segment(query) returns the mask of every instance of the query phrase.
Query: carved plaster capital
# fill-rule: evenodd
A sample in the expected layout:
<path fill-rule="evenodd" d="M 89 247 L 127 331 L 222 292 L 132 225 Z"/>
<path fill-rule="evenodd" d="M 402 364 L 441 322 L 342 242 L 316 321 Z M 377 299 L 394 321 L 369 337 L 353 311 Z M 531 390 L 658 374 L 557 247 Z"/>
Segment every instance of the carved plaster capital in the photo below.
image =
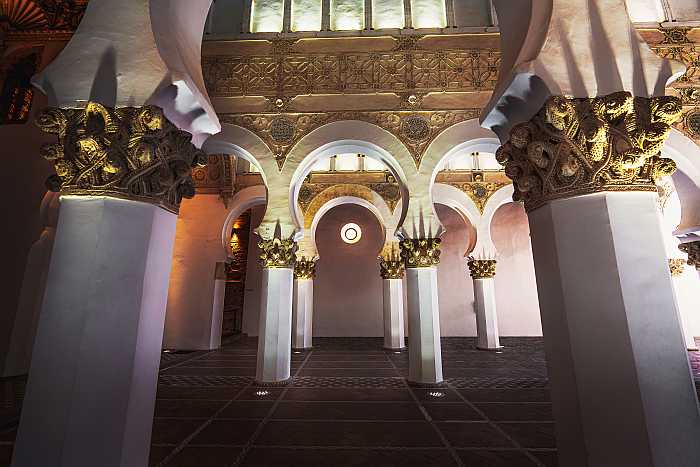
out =
<path fill-rule="evenodd" d="M 496 267 L 497 261 L 492 259 L 471 259 L 468 261 L 468 265 L 470 272 L 470 274 L 473 279 L 485 279 L 494 277 L 496 273 Z"/>
<path fill-rule="evenodd" d="M 668 96 L 647 98 L 633 97 L 629 92 L 619 92 L 595 98 L 569 98 L 561 96 L 550 97 L 540 111 L 529 121 L 515 126 L 510 132 L 510 140 L 497 151 L 497 160 L 505 166 L 506 175 L 515 182 L 514 201 L 523 200 L 529 212 L 553 200 L 606 191 L 657 191 L 655 180 L 672 174 L 676 167 L 674 162 L 659 155 L 673 124 L 681 118 L 682 108 L 680 99 Z"/>
<path fill-rule="evenodd" d="M 70 109 L 48 108 L 38 117 L 37 124 L 43 131 L 58 136 L 58 142 L 46 144 L 41 149 L 41 155 L 55 166 L 56 174 L 47 179 L 47 187 L 52 191 L 68 195 L 107 196 L 146 202 L 158 205 L 174 213 L 178 212 L 182 198 L 192 198 L 195 192 L 191 175 L 192 167 L 205 165 L 206 155 L 191 143 L 191 135 L 179 129 L 166 119 L 161 109 L 155 106 L 111 108 L 90 101 L 84 109 Z"/>
<path fill-rule="evenodd" d="M 264 268 L 294 268 L 295 262 L 295 257 L 296 243 L 291 239 L 281 239 L 277 237 L 269 240 L 263 239 L 259 241 L 258 246 L 261 250 L 260 255 L 260 262 Z"/>
<path fill-rule="evenodd" d="M 670 272 L 673 277 L 677 277 L 681 275 L 684 271 L 685 266 L 686 262 L 683 258 L 674 258 L 668 260 Z"/>
<path fill-rule="evenodd" d="M 380 263 L 380 274 L 383 279 L 403 279 L 405 271 L 404 262 L 399 252 L 392 248 L 390 251 L 379 257 Z"/>
<path fill-rule="evenodd" d="M 316 275 L 316 260 L 313 258 L 302 257 L 297 259 L 294 265 L 294 279 L 314 279 Z"/>
<path fill-rule="evenodd" d="M 683 243 L 678 246 L 680 250 L 688 255 L 687 264 L 690 266 L 694 267 L 700 271 L 700 241 L 695 241 L 693 242 Z"/>
<path fill-rule="evenodd" d="M 401 257 L 403 260 L 406 268 L 415 268 L 432 267 L 439 264 L 441 238 L 419 238 L 417 239 L 408 239 L 401 241 L 400 245 L 401 249 Z"/>

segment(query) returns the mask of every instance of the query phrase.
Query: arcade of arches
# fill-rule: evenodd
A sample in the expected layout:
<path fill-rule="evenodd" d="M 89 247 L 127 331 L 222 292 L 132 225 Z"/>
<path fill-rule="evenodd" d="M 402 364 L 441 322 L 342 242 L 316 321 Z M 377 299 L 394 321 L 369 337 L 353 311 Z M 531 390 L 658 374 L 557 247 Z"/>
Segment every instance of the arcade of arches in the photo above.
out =
<path fill-rule="evenodd" d="M 0 467 L 58 466 L 421 465 L 580 467 L 695 467 L 700 465 L 700 364 L 696 336 L 700 336 L 700 11 L 691 0 L 67 0 L 11 0 L 0 2 L 0 120 L 5 179 L 3 255 L 8 274 L 2 285 L 4 310 L 0 318 L 0 363 L 4 401 L 0 418 Z"/>

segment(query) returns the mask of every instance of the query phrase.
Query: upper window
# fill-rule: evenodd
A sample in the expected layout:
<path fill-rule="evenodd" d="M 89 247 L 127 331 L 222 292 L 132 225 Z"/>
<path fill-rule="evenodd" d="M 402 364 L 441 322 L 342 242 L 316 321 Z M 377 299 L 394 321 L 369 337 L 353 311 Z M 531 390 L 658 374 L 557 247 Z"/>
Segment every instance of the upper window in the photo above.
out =
<path fill-rule="evenodd" d="M 632 22 L 661 22 L 665 21 L 665 16 L 661 0 L 626 0 L 627 7 L 630 18 Z"/>
<path fill-rule="evenodd" d="M 411 13 L 413 25 L 414 28 L 442 28 L 446 27 L 447 21 L 446 22 L 445 0 L 411 0 Z"/>
<path fill-rule="evenodd" d="M 283 27 L 284 4 L 284 0 L 252 0 L 251 9 L 251 32 L 281 32 Z"/>
<path fill-rule="evenodd" d="M 359 30 L 364 29 L 364 0 L 331 0 L 331 28 L 334 30 Z"/>
<path fill-rule="evenodd" d="M 291 27 L 292 31 L 320 31 L 322 26 L 322 0 L 293 0 L 291 7 Z"/>
<path fill-rule="evenodd" d="M 376 29 L 384 29 L 403 28 L 405 25 L 404 0 L 372 0 L 373 28 Z"/>

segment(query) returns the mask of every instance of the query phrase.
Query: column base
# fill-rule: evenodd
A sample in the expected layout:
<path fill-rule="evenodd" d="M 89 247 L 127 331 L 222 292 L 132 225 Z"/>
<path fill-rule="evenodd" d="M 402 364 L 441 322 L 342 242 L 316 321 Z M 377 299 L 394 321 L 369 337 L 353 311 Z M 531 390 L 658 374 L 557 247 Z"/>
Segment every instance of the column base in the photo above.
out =
<path fill-rule="evenodd" d="M 311 351 L 314 347 L 312 346 L 308 346 L 310 347 L 292 347 L 292 351 L 295 352 Z"/>
<path fill-rule="evenodd" d="M 255 386 L 262 387 L 282 387 L 286 386 L 292 382 L 293 378 L 291 376 L 290 378 L 280 381 L 266 382 L 255 380 Z"/>
<path fill-rule="evenodd" d="M 435 383 L 427 382 L 417 382 L 406 379 L 407 383 L 410 387 L 417 388 L 446 388 L 448 387 L 447 383 L 443 381 Z"/>
<path fill-rule="evenodd" d="M 383 349 L 383 350 L 387 351 L 400 352 L 405 352 L 407 351 L 407 347 L 406 346 L 398 348 L 393 348 L 384 346 Z"/>
<path fill-rule="evenodd" d="M 499 352 L 503 350 L 504 348 L 505 347 L 500 345 L 496 347 L 486 347 L 478 346 L 477 344 L 476 348 L 477 350 L 486 351 L 490 351 Z"/>

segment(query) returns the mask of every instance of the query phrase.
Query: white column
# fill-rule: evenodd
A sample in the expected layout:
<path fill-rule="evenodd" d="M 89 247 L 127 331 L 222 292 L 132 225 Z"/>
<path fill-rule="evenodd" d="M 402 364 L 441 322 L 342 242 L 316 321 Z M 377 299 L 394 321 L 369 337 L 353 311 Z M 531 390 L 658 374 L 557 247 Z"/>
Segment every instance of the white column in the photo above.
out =
<path fill-rule="evenodd" d="M 383 279 L 383 308 L 384 330 L 384 348 L 388 350 L 401 350 L 405 348 L 404 321 L 403 279 Z"/>
<path fill-rule="evenodd" d="M 683 259 L 671 260 L 672 261 L 678 261 L 679 264 L 675 265 L 675 272 L 672 268 L 673 285 L 677 302 L 678 317 L 684 337 L 684 343 L 687 349 L 693 351 L 699 350 L 692 331 L 688 314 L 698 312 L 697 307 L 698 302 L 697 293 L 697 288 L 699 284 L 698 278 L 694 267 L 688 267 Z"/>
<path fill-rule="evenodd" d="M 211 313 L 209 335 L 209 349 L 217 349 L 221 347 L 222 330 L 223 322 L 223 312 L 226 288 L 226 281 L 227 277 L 226 270 L 226 263 L 222 262 L 216 262 L 215 273 Z"/>
<path fill-rule="evenodd" d="M 406 271 L 407 287 L 407 296 L 409 343 L 409 381 L 422 384 L 434 384 L 443 382 L 442 370 L 439 317 L 437 278 L 437 267 L 419 267 L 415 268 L 407 267 Z"/>
<path fill-rule="evenodd" d="M 641 467 L 688 467 L 700 465 L 700 417 L 697 398 L 685 351 L 656 207 L 656 192 L 608 192 L 553 201 L 529 213 L 529 217 L 549 375 L 551 381 L 560 463 L 569 467 L 632 466 Z"/>
<path fill-rule="evenodd" d="M 256 381 L 260 383 L 274 383 L 283 382 L 290 379 L 292 306 L 293 294 L 293 270 L 289 268 L 263 268 L 262 277 L 262 293 L 258 345 Z"/>
<path fill-rule="evenodd" d="M 495 281 L 492 276 L 487 278 L 474 278 L 473 280 L 476 315 L 477 331 L 478 338 L 477 343 L 477 348 L 484 350 L 498 350 L 504 348 L 500 345 L 496 310 L 495 287 Z"/>
<path fill-rule="evenodd" d="M 14 452 L 12 467 L 54 466 L 59 467 L 125 466 L 146 467 L 148 460 L 168 284 L 177 216 L 151 204 L 109 198 L 65 196 L 61 201 L 61 210 L 49 271 L 44 301 L 37 331 L 27 389 Z"/>
<path fill-rule="evenodd" d="M 301 350 L 304 349 L 310 349 L 312 345 L 313 304 L 313 278 L 294 278 L 294 285 L 292 337 L 292 348 Z"/>

